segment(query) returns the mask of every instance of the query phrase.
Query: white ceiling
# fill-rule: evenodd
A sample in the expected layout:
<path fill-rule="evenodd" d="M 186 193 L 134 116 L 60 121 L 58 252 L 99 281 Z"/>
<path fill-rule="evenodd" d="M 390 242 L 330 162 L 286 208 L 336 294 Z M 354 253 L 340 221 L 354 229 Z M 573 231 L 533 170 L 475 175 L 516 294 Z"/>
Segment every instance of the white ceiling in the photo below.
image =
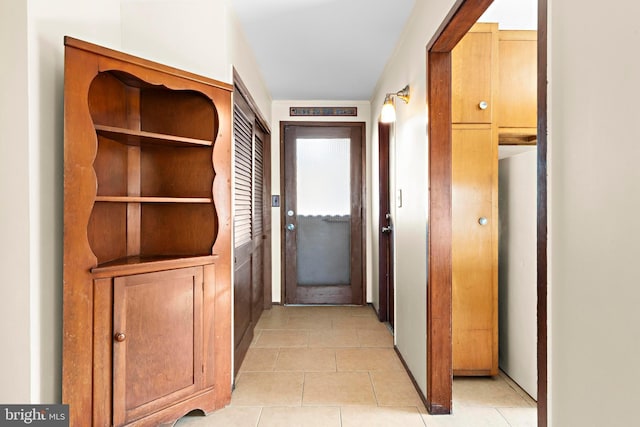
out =
<path fill-rule="evenodd" d="M 416 0 L 230 0 L 256 57 L 263 76 L 274 100 L 369 100 L 386 63 L 396 44 Z"/>

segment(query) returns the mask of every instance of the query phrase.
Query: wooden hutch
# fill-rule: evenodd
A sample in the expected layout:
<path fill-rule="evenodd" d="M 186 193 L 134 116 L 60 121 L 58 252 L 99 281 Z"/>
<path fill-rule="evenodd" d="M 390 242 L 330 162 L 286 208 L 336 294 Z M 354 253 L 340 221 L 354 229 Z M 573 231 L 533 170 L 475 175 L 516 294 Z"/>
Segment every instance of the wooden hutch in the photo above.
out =
<path fill-rule="evenodd" d="M 67 37 L 65 41 L 64 138 L 64 265 L 63 308 L 63 402 L 70 405 L 71 426 L 168 425 L 195 408 L 208 413 L 229 403 L 231 392 L 231 85 Z"/>

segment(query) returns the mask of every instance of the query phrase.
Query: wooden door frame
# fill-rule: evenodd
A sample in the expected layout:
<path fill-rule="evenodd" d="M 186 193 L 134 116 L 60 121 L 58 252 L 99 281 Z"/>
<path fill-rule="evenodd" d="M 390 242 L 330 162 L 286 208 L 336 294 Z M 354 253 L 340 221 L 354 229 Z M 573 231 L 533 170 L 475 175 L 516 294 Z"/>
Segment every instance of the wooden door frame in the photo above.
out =
<path fill-rule="evenodd" d="M 450 414 L 452 407 L 452 273 L 451 256 L 452 226 L 451 206 L 452 156 L 451 146 L 452 130 L 451 103 L 451 51 L 494 0 L 457 0 L 427 46 L 427 98 L 429 117 L 428 129 L 429 137 L 429 223 L 427 301 L 427 407 L 431 414 Z M 537 315 L 538 427 L 546 427 L 548 415 L 547 395 L 547 0 L 538 0 L 538 40 L 537 165 Z"/>
<path fill-rule="evenodd" d="M 286 304 L 286 236 L 285 232 L 286 216 L 285 208 L 286 204 L 285 195 L 285 129 L 287 126 L 314 127 L 359 127 L 361 131 L 361 157 L 360 161 L 361 175 L 360 183 L 359 187 L 362 207 L 361 212 L 361 283 L 361 301 L 358 303 L 362 305 L 366 304 L 366 189 L 366 123 L 360 121 L 342 122 L 324 121 L 320 122 L 316 121 L 280 121 L 280 192 L 281 196 L 280 205 L 280 209 L 281 225 L 280 229 L 281 241 L 281 298 L 282 304 Z"/>
<path fill-rule="evenodd" d="M 378 147 L 379 159 L 378 163 L 379 177 L 379 185 L 378 240 L 378 293 L 379 297 L 378 306 L 378 317 L 381 322 L 389 321 L 393 326 L 395 315 L 394 311 L 393 259 L 383 258 L 383 253 L 387 256 L 393 255 L 393 231 L 389 234 L 383 234 L 381 230 L 384 224 L 389 223 L 384 214 L 391 211 L 390 184 L 390 144 L 391 124 L 378 122 Z M 391 239 L 387 244 L 384 239 Z M 386 278 L 388 272 L 391 272 L 390 276 Z"/>

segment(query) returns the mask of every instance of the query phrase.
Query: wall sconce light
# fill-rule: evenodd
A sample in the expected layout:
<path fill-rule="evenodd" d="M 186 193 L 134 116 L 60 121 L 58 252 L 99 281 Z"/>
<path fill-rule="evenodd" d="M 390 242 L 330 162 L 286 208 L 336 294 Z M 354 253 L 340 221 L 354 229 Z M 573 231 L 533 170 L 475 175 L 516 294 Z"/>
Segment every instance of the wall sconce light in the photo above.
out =
<path fill-rule="evenodd" d="M 396 112 L 395 107 L 394 96 L 404 101 L 405 104 L 408 104 L 410 97 L 410 88 L 408 84 L 402 89 L 395 93 L 390 93 L 386 94 L 383 106 L 381 112 L 380 122 L 385 123 L 391 123 L 395 122 L 396 118 Z"/>

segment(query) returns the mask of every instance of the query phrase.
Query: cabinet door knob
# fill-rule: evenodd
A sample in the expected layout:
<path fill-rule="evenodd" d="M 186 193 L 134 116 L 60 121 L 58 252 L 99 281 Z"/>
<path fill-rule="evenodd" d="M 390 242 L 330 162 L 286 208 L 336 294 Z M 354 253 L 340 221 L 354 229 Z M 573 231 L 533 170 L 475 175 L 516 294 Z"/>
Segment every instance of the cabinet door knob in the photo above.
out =
<path fill-rule="evenodd" d="M 487 224 L 488 222 L 487 218 L 485 217 L 481 217 L 478 219 L 478 223 L 483 226 Z"/>
<path fill-rule="evenodd" d="M 485 101 L 480 101 L 480 103 L 478 105 L 481 110 L 486 110 L 488 107 L 488 103 Z"/>
<path fill-rule="evenodd" d="M 125 333 L 121 332 L 115 334 L 115 339 L 117 342 L 121 342 L 125 341 L 126 337 Z"/>

